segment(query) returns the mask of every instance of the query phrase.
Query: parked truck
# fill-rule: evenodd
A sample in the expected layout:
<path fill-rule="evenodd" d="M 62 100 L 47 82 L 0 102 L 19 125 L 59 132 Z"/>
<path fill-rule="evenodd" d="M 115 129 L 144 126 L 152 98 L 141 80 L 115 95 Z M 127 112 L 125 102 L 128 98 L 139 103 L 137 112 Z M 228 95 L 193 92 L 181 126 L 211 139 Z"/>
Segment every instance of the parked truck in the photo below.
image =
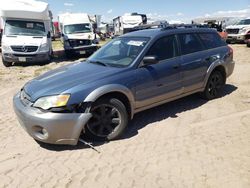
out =
<path fill-rule="evenodd" d="M 233 43 L 240 42 L 242 43 L 246 41 L 247 40 L 250 33 L 250 18 L 246 18 L 248 19 L 244 19 L 238 22 L 237 24 L 226 27 L 226 30 L 228 34 L 227 41 L 229 43 Z"/>
<path fill-rule="evenodd" d="M 51 22 L 48 3 L 46 3 L 33 0 L 10 0 L 5 2 L 1 2 L 0 11 L 0 16 L 3 22 L 2 47 L 2 61 L 5 66 L 10 66 L 14 62 L 20 62 L 24 63 L 33 62 L 44 62 L 50 61 L 52 53 L 52 49 L 50 28 L 51 28 L 50 24 Z"/>
<path fill-rule="evenodd" d="M 72 54 L 76 54 L 80 55 L 91 54 L 97 50 L 97 40 L 96 35 L 94 32 L 93 26 L 88 15 L 84 13 L 67 13 L 59 15 L 58 19 L 59 23 L 59 27 L 61 35 L 61 40 L 62 40 L 66 56 L 72 56 Z"/>
<path fill-rule="evenodd" d="M 119 16 L 113 19 L 114 29 L 114 35 L 118 36 L 121 35 L 125 34 L 129 32 L 133 31 L 134 27 L 141 26 L 139 25 L 147 24 L 147 16 L 144 14 L 133 13 L 131 14 L 126 14 L 122 16 Z"/>

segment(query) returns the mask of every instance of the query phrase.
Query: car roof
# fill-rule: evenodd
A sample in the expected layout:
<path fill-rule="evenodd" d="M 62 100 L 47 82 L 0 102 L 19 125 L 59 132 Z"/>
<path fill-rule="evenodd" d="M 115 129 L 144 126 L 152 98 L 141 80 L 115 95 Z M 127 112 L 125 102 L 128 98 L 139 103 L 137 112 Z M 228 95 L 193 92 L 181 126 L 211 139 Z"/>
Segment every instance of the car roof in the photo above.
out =
<path fill-rule="evenodd" d="M 211 32 L 216 33 L 217 31 L 213 29 L 209 28 L 158 28 L 154 29 L 147 29 L 131 32 L 121 36 L 122 37 L 148 37 L 152 38 L 164 35 L 178 34 L 183 33 L 195 33 L 200 32 L 198 33 Z"/>

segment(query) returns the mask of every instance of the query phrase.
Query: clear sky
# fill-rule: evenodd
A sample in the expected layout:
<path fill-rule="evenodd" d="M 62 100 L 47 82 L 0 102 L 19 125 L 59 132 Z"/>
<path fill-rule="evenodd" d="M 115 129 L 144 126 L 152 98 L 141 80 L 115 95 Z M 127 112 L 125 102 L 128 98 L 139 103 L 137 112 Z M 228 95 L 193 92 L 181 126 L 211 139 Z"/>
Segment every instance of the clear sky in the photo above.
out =
<path fill-rule="evenodd" d="M 107 21 L 117 16 L 123 15 L 125 13 L 137 12 L 140 13 L 146 13 L 150 17 L 158 19 L 177 20 L 185 21 L 187 22 L 194 18 L 202 16 L 244 16 L 250 17 L 250 0 L 104 0 L 41 0 L 49 3 L 52 11 L 54 15 L 54 19 L 56 19 L 57 15 L 64 12 L 82 12 L 87 13 L 93 15 L 98 14 L 103 15 L 103 19 Z"/>

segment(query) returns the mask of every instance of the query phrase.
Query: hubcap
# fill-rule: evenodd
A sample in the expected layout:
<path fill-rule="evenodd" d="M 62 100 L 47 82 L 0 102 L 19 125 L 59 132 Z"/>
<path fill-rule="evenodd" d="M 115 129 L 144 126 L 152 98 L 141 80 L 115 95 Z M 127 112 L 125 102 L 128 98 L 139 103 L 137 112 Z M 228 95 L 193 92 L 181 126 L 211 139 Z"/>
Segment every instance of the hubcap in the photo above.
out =
<path fill-rule="evenodd" d="M 103 104 L 95 107 L 91 110 L 92 116 L 87 125 L 91 133 L 97 136 L 102 137 L 106 137 L 109 135 L 120 125 L 121 121 L 121 115 L 117 108 L 114 107 L 114 106 L 106 104 Z"/>
<path fill-rule="evenodd" d="M 223 84 L 221 79 L 219 75 L 215 74 L 216 75 L 213 75 L 210 81 L 208 89 L 209 95 L 213 97 L 216 97 L 220 88 L 221 88 Z"/>

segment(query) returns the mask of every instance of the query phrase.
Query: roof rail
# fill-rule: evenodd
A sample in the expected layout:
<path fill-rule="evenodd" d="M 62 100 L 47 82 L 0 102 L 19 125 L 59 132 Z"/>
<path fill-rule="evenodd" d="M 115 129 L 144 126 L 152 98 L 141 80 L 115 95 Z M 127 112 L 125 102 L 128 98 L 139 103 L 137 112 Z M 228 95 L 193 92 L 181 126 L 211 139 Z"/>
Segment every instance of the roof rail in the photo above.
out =
<path fill-rule="evenodd" d="M 142 30 L 148 29 L 161 28 L 162 31 L 166 30 L 175 29 L 193 28 L 210 28 L 206 25 L 196 24 L 170 24 L 167 22 L 159 22 L 161 23 L 156 23 L 140 25 L 133 28 L 130 32 Z"/>
<path fill-rule="evenodd" d="M 207 25 L 193 24 L 171 24 L 167 25 L 164 27 L 160 27 L 163 29 L 161 30 L 176 29 L 191 28 L 208 28 L 208 27 Z"/>
<path fill-rule="evenodd" d="M 162 28 L 167 26 L 168 24 L 169 26 L 168 22 L 154 22 L 156 23 L 146 24 L 141 25 L 134 27 L 131 31 L 131 32 L 134 31 L 142 30 L 147 29 Z"/>

